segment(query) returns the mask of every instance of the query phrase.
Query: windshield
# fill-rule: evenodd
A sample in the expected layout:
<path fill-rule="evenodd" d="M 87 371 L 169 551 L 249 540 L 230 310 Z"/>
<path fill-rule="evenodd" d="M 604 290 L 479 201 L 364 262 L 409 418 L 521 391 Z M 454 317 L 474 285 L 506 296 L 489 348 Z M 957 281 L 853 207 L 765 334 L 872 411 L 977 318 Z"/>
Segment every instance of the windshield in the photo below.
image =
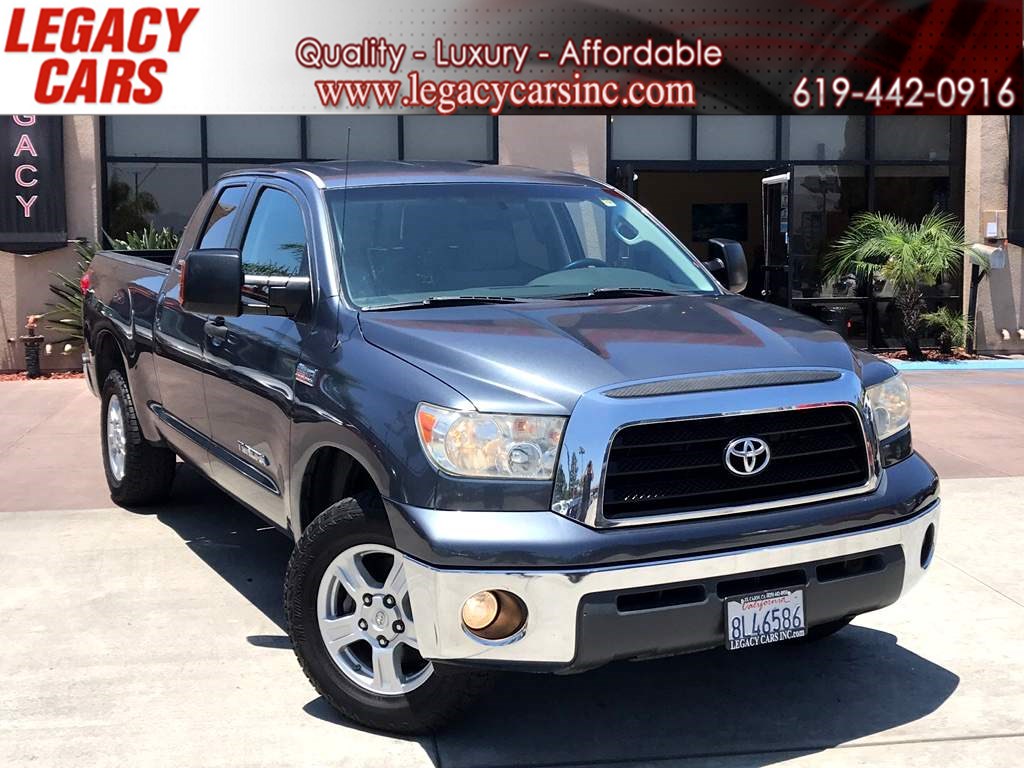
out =
<path fill-rule="evenodd" d="M 598 188 L 539 184 L 455 183 L 386 186 L 348 189 L 329 191 L 328 198 L 342 261 L 341 269 L 349 297 L 359 308 L 370 309 L 463 297 L 484 301 L 565 298 L 644 290 L 656 293 L 718 293 L 713 280 L 698 266 L 695 258 L 636 206 L 616 194 Z"/>

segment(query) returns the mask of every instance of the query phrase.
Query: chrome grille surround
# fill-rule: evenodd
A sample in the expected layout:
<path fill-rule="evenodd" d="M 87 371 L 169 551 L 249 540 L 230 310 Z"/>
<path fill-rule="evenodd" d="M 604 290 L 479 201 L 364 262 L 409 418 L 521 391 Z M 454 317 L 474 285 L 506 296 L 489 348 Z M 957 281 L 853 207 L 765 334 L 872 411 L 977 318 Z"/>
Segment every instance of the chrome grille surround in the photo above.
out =
<path fill-rule="evenodd" d="M 881 476 L 877 438 L 860 379 L 852 372 L 828 368 L 798 369 L 839 375 L 829 380 L 770 387 L 690 392 L 685 394 L 632 398 L 610 398 L 606 393 L 629 386 L 651 384 L 662 380 L 620 383 L 584 393 L 577 403 L 566 426 L 557 466 L 551 507 L 552 511 L 591 527 L 603 528 L 660 523 L 751 512 L 817 502 L 867 493 L 877 489 Z M 617 432 L 625 427 L 638 424 L 708 418 L 800 409 L 826 406 L 847 406 L 857 410 L 863 432 L 868 468 L 867 482 L 856 487 L 753 504 L 718 507 L 608 520 L 603 513 L 603 489 L 611 445 Z M 753 371 L 735 371 L 730 373 L 765 373 L 764 368 Z M 783 373 L 794 369 L 777 369 Z"/>

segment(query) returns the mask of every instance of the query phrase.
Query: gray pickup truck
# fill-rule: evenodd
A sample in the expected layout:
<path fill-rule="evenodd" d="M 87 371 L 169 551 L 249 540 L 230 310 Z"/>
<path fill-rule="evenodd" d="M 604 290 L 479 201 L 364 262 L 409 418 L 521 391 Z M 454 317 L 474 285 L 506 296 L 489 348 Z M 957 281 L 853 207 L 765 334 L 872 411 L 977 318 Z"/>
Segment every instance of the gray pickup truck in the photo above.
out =
<path fill-rule="evenodd" d="M 102 446 L 112 499 L 127 506 L 157 503 L 170 493 L 178 457 L 296 541 L 284 589 L 288 628 L 299 662 L 318 691 L 347 718 L 396 733 L 429 731 L 458 713 L 495 668 L 574 673 L 616 660 L 637 660 L 723 646 L 733 649 L 825 637 L 859 614 L 891 604 L 916 583 L 932 560 L 939 515 L 938 479 L 911 445 L 908 387 L 889 364 L 852 348 L 822 324 L 776 306 L 740 297 L 748 265 L 738 243 L 715 239 L 703 264 L 646 211 L 611 186 L 577 175 L 484 165 L 392 162 L 277 166 L 228 174 L 206 192 L 174 253 L 99 253 L 83 280 L 87 378 L 102 401 Z"/>

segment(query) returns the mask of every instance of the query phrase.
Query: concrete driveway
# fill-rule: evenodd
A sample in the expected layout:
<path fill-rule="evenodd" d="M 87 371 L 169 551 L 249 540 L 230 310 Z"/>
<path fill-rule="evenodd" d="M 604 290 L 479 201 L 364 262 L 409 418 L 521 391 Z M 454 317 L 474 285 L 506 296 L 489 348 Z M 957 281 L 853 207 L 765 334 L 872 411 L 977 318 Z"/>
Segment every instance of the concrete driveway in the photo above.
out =
<path fill-rule="evenodd" d="M 576 677 L 505 675 L 466 720 L 435 738 L 406 741 L 368 732 L 339 721 L 303 678 L 283 629 L 281 584 L 290 544 L 187 469 L 180 470 L 172 504 L 142 513 L 112 507 L 106 494 L 99 457 L 98 406 L 81 381 L 0 383 L 0 766 L 468 766 L 645 765 L 1009 766 L 1024 763 L 1024 573 L 1018 549 L 1024 537 L 1024 373 L 912 373 L 916 446 L 937 465 L 944 479 L 944 506 L 938 556 L 926 580 L 900 604 L 864 617 L 831 640 L 815 645 L 710 653 L 643 663 L 622 663 Z"/>

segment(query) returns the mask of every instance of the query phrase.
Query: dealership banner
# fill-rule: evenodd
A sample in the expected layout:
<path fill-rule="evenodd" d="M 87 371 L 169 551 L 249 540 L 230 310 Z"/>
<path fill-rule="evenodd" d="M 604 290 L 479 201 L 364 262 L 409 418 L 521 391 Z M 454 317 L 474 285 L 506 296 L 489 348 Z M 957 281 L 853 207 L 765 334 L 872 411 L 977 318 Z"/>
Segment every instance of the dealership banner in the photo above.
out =
<path fill-rule="evenodd" d="M 28 115 L 2 116 L 4 149 L 0 165 L 0 251 L 30 254 L 67 246 L 63 151 L 63 130 L 61 117 Z"/>
<path fill-rule="evenodd" d="M 609 0 L 415 2 L 382 0 L 373 3 L 261 0 L 187 0 L 183 3 L 95 2 L 87 4 L 13 1 L 0 18 L 5 28 L 0 109 L 37 114 L 302 113 L 521 113 L 558 111 L 790 114 L 815 113 L 932 114 L 1021 113 L 1024 109 L 1022 90 L 1022 5 L 1020 0 L 725 0 L 698 3 Z"/>

